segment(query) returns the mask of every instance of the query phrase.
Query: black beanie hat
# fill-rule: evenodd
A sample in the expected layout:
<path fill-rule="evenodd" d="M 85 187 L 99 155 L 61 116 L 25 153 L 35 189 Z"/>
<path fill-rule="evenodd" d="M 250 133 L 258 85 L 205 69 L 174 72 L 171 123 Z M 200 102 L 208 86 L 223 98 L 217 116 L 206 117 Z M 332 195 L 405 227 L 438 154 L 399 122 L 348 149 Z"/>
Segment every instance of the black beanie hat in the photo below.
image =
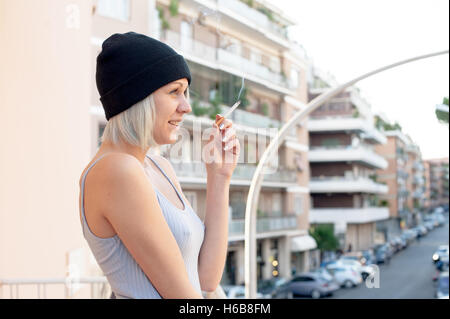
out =
<path fill-rule="evenodd" d="M 107 120 L 132 106 L 163 86 L 182 78 L 187 78 L 189 85 L 191 81 L 190 71 L 187 64 L 183 57 L 167 45 L 157 40 L 144 35 L 133 32 L 122 34 L 114 34 L 103 42 L 101 51 L 97 58 L 96 75 L 96 83 Z"/>

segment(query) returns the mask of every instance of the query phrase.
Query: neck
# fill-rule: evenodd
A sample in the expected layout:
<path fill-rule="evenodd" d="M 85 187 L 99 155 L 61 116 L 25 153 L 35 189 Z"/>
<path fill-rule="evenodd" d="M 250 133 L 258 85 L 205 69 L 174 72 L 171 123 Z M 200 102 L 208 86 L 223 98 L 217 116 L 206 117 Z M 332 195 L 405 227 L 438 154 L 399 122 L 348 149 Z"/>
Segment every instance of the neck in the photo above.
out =
<path fill-rule="evenodd" d="M 128 143 L 120 142 L 118 144 L 114 144 L 110 141 L 106 141 L 101 144 L 101 145 L 97 153 L 98 154 L 103 154 L 111 152 L 117 152 L 126 153 L 135 157 L 143 164 L 144 164 L 145 157 L 148 150 L 144 151 L 139 147 Z"/>

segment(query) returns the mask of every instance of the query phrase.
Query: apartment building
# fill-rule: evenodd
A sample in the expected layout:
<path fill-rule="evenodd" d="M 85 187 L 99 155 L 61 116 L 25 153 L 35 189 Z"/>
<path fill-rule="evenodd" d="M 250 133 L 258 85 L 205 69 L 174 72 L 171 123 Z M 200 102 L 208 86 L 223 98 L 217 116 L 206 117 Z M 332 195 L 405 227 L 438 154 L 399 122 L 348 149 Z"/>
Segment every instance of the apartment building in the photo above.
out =
<path fill-rule="evenodd" d="M 375 170 L 379 169 L 385 169 L 388 165 L 387 161 L 375 151 L 375 146 L 386 144 L 386 138 L 379 130 L 374 127 L 373 115 L 368 104 L 360 95 L 357 89 L 353 87 L 335 97 L 320 107 L 311 114 L 308 121 L 310 144 L 309 158 L 310 162 L 310 185 L 311 201 L 310 224 L 330 224 L 334 226 L 334 231 L 340 241 L 341 249 L 346 250 L 359 250 L 366 249 L 380 241 L 376 231 L 376 222 L 387 219 L 389 215 L 388 208 L 382 205 L 377 197 L 388 193 L 388 186 L 376 180 Z M 336 81 L 329 75 L 315 69 L 309 92 L 310 101 L 329 88 L 337 85 Z"/>
<path fill-rule="evenodd" d="M 449 158 L 443 158 L 441 159 L 432 159 L 424 161 L 425 171 L 425 191 L 427 195 L 426 198 L 426 207 L 429 211 L 438 206 L 444 205 L 448 205 L 449 201 Z"/>
<path fill-rule="evenodd" d="M 422 155 L 419 146 L 414 143 L 412 139 L 408 136 L 410 142 L 407 146 L 406 149 L 408 156 L 408 160 L 406 166 L 406 168 L 409 174 L 407 182 L 407 189 L 410 194 L 406 202 L 406 206 L 411 213 L 411 219 L 407 225 L 409 227 L 417 225 L 421 220 L 421 216 L 424 211 L 425 207 L 425 167 L 422 159 Z"/>
<path fill-rule="evenodd" d="M 387 169 L 377 171 L 378 179 L 385 182 L 389 185 L 389 193 L 379 197 L 389 206 L 390 216 L 389 220 L 378 225 L 382 233 L 394 235 L 399 233 L 401 229 L 413 227 L 419 223 L 423 212 L 426 206 L 427 195 L 426 192 L 425 169 L 420 149 L 409 136 L 404 134 L 401 130 L 396 129 L 394 130 L 387 130 L 383 132 L 387 137 L 388 141 L 386 145 L 381 145 L 377 146 L 377 152 L 386 158 L 389 164 Z"/>
<path fill-rule="evenodd" d="M 393 131 L 384 131 L 387 138 L 387 144 L 376 146 L 376 152 L 382 156 L 387 160 L 388 164 L 386 168 L 377 170 L 376 174 L 378 180 L 388 185 L 388 193 L 380 195 L 380 199 L 389 209 L 389 219 L 378 223 L 378 229 L 385 234 L 386 240 L 391 235 L 397 234 L 408 225 L 412 223 L 412 213 L 408 206 L 408 199 L 412 197 L 411 186 L 411 172 L 408 168 L 409 157 L 407 150 L 410 140 L 399 130 Z"/>

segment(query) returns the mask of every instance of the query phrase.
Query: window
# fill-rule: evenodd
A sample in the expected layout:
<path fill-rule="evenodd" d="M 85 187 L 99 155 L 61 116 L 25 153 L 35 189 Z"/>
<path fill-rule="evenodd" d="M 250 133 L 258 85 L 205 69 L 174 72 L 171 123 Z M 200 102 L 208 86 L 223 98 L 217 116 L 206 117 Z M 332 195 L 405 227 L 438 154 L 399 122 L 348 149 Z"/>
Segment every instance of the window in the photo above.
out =
<path fill-rule="evenodd" d="M 242 45 L 240 41 L 238 39 L 232 38 L 228 38 L 228 44 L 227 49 L 228 51 L 240 56 L 241 56 L 242 49 Z"/>
<path fill-rule="evenodd" d="M 295 69 L 291 69 L 290 75 L 291 85 L 292 88 L 298 88 L 299 86 L 299 71 Z"/>
<path fill-rule="evenodd" d="M 116 19 L 123 21 L 129 21 L 130 15 L 130 0 L 99 0 L 98 2 L 97 11 L 99 15 Z"/>
<path fill-rule="evenodd" d="M 277 73 L 279 73 L 281 72 L 281 68 L 280 59 L 276 57 L 271 56 L 270 59 L 270 66 L 271 70 Z"/>
<path fill-rule="evenodd" d="M 302 214 L 303 212 L 303 202 L 302 195 L 300 194 L 295 194 L 294 197 L 294 211 L 297 216 Z"/>
<path fill-rule="evenodd" d="M 181 24 L 181 48 L 183 51 L 192 52 L 193 50 L 193 34 L 192 25 L 186 21 L 182 21 Z"/>
<path fill-rule="evenodd" d="M 262 56 L 261 52 L 258 51 L 254 49 L 251 49 L 250 56 L 250 60 L 258 64 L 262 64 Z"/>
<path fill-rule="evenodd" d="M 272 216 L 281 216 L 282 214 L 282 195 L 279 193 L 275 193 L 273 194 L 272 195 Z"/>

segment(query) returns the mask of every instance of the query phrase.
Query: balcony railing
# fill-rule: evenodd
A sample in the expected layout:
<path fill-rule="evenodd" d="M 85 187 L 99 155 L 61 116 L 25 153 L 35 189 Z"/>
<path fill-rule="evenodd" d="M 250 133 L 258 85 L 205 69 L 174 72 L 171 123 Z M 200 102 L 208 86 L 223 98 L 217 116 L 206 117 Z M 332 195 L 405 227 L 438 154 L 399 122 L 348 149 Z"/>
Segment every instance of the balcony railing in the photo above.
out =
<path fill-rule="evenodd" d="M 263 65 L 247 59 L 239 55 L 222 49 L 209 46 L 193 39 L 182 35 L 172 30 L 166 30 L 162 39 L 165 42 L 176 49 L 181 50 L 188 60 L 191 57 L 197 59 L 196 63 L 201 63 L 202 61 L 221 64 L 233 68 L 236 72 L 249 74 L 267 82 L 273 83 L 284 88 L 294 89 L 289 80 L 285 78 L 279 73 L 272 71 L 267 67 Z"/>
<path fill-rule="evenodd" d="M 68 298 L 73 296 L 75 288 L 79 285 L 81 286 L 86 284 L 90 286 L 90 298 L 101 298 L 99 299 L 109 298 L 111 290 L 107 281 L 106 277 L 101 276 L 99 277 L 89 277 L 73 278 L 69 277 L 65 278 L 50 278 L 28 279 L 0 279 L 0 299 L 3 298 L 17 299 L 21 298 L 20 292 L 20 287 L 31 286 L 35 288 L 37 299 L 47 299 L 47 286 L 60 286 L 62 290 L 61 293 L 61 297 Z M 8 297 L 6 294 L 3 288 L 8 292 Z M 27 294 L 28 296 L 29 291 L 28 289 Z"/>
<path fill-rule="evenodd" d="M 310 183 L 310 191 L 314 193 L 325 193 L 329 192 L 342 193 L 349 193 L 356 192 L 384 194 L 388 193 L 388 186 L 380 183 L 377 183 L 368 178 L 364 177 L 352 176 L 334 176 L 336 177 L 315 178 L 311 178 Z"/>
<path fill-rule="evenodd" d="M 204 163 L 200 162 L 176 162 L 172 161 L 172 165 L 176 172 L 177 176 L 184 177 L 195 177 L 206 178 L 207 175 Z M 270 173 L 264 175 L 264 181 L 275 182 L 288 183 L 293 184 L 297 182 L 297 176 L 296 171 L 279 169 L 276 172 Z M 233 172 L 232 179 L 246 180 L 251 181 L 252 178 L 256 169 L 256 165 L 244 164 L 238 164 Z"/>
<path fill-rule="evenodd" d="M 389 219 L 389 208 L 385 207 L 365 207 L 363 208 L 314 208 L 310 210 L 309 218 L 311 223 L 355 223 L 360 224 L 382 220 Z"/>
<path fill-rule="evenodd" d="M 310 162 L 338 162 L 342 161 L 351 162 L 361 162 L 369 165 L 376 168 L 383 169 L 387 168 L 388 164 L 385 158 L 377 154 L 371 149 L 368 147 L 361 145 L 354 147 L 350 145 L 348 146 L 329 146 L 311 147 L 309 153 L 309 158 Z"/>
<path fill-rule="evenodd" d="M 222 49 L 218 49 L 218 62 L 233 68 L 238 68 L 242 72 L 256 76 L 265 80 L 283 87 L 291 87 L 287 80 L 279 73 L 275 73 L 265 66 L 254 62 L 234 53 Z"/>
<path fill-rule="evenodd" d="M 368 121 L 362 118 L 355 118 L 351 116 L 346 115 L 336 116 L 310 116 L 307 126 L 309 131 L 314 132 L 319 132 L 354 131 L 361 132 L 364 139 L 373 143 L 379 143 L 383 144 L 387 142 L 387 138 Z"/>
<path fill-rule="evenodd" d="M 287 40 L 287 35 L 286 30 L 269 20 L 268 16 L 260 12 L 255 9 L 251 8 L 242 2 L 237 0 L 216 0 L 218 4 L 229 9 L 233 12 L 233 16 L 238 15 L 244 17 L 249 20 L 257 26 L 265 30 L 275 34 L 281 37 L 285 40 Z"/>
<path fill-rule="evenodd" d="M 257 233 L 260 233 L 276 231 L 296 229 L 298 228 L 297 220 L 297 216 L 286 216 L 282 217 L 273 217 L 257 218 Z M 229 226 L 229 235 L 243 235 L 245 227 L 245 219 L 240 219 L 238 220 L 232 220 Z"/>
<path fill-rule="evenodd" d="M 248 126 L 262 128 L 281 128 L 281 122 L 277 120 L 272 119 L 266 116 L 250 112 L 244 110 L 236 109 L 231 115 L 230 119 L 235 123 L 237 123 Z M 231 108 L 226 106 L 221 106 L 223 114 Z"/>
<path fill-rule="evenodd" d="M 184 53 L 195 56 L 210 62 L 216 62 L 216 48 L 212 47 L 187 37 L 182 37 L 179 33 L 169 30 L 165 30 L 165 39 L 163 39 L 166 43 L 175 48 L 181 49 Z"/>

